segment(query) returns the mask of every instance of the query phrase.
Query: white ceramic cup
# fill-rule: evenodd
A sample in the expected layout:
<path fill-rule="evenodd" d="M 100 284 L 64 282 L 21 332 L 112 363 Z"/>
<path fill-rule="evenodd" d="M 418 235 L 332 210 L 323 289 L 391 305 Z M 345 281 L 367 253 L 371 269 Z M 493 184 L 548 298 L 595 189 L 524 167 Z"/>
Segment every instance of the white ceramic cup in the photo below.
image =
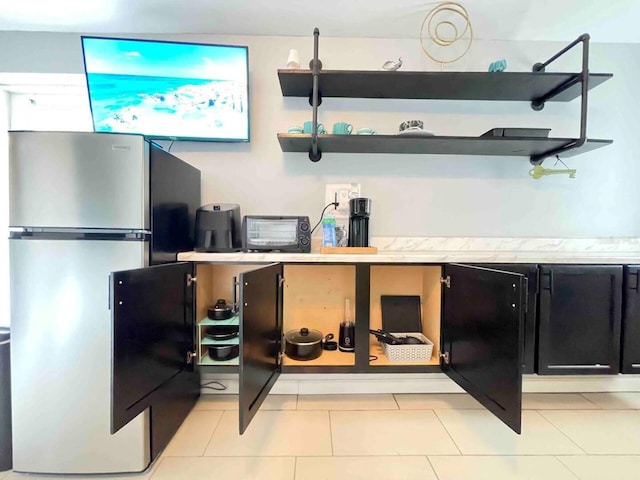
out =
<path fill-rule="evenodd" d="M 291 49 L 289 53 L 289 56 L 287 62 L 287 68 L 290 69 L 298 69 L 300 68 L 299 57 L 298 51 L 295 49 Z"/>

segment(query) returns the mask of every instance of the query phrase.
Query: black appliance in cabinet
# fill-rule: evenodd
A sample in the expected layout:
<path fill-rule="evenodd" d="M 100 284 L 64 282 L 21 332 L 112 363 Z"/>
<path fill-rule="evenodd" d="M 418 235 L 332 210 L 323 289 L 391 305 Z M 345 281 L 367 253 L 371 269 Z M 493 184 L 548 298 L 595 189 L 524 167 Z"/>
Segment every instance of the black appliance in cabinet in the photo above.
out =
<path fill-rule="evenodd" d="M 618 374 L 620 369 L 621 308 L 622 298 L 622 267 L 605 265 L 542 265 L 540 273 L 541 286 L 540 291 L 538 374 L 556 375 L 595 374 Z"/>
<path fill-rule="evenodd" d="M 539 273 L 538 264 L 482 264 L 481 266 L 520 274 L 524 275 L 526 283 L 526 298 L 523 325 L 523 338 L 522 342 L 523 358 L 523 374 L 531 374 L 535 373 L 537 349 L 537 330 L 538 308 Z"/>
<path fill-rule="evenodd" d="M 623 284 L 624 292 L 622 327 L 622 373 L 636 374 L 640 374 L 640 265 L 628 266 L 624 268 L 624 280 Z"/>
<path fill-rule="evenodd" d="M 460 265 L 443 265 L 442 270 L 441 369 L 518 434 L 521 430 L 522 352 L 521 339 L 525 297 L 525 280 L 523 275 L 485 268 Z M 239 283 L 240 297 L 240 329 L 241 333 L 239 367 L 239 432 L 244 433 L 282 371 L 281 350 L 283 323 L 283 265 L 278 263 L 241 274 Z M 153 310 L 151 304 L 157 296 L 150 294 L 156 288 L 159 274 L 163 276 L 163 291 L 174 305 L 156 311 L 157 315 L 174 315 L 176 320 L 184 313 L 184 322 L 194 326 L 193 285 L 189 286 L 190 265 L 178 263 L 123 273 L 138 279 L 136 283 L 129 282 L 127 297 L 140 299 L 133 311 Z M 368 274 L 356 277 L 356 305 L 367 304 L 361 297 L 369 298 Z M 366 350 L 356 350 L 356 364 L 367 364 Z M 190 354 L 187 339 L 176 337 L 187 359 Z M 356 311 L 356 329 L 367 329 L 369 321 L 357 323 L 362 313 Z M 358 264 L 358 272 L 369 271 L 369 265 Z M 137 404 L 141 410 L 147 401 L 144 396 Z M 142 342 L 148 342 L 148 338 L 141 334 L 137 338 Z M 121 421 L 126 422 L 128 417 L 122 416 Z M 147 398 L 154 397 L 151 391 Z"/>

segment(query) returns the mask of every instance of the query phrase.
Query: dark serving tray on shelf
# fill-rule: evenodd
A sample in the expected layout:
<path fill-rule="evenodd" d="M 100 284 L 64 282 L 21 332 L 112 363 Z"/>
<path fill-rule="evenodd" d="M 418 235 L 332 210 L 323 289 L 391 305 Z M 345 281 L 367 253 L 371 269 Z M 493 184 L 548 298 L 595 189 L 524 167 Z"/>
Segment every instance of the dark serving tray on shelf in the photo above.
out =
<path fill-rule="evenodd" d="M 547 138 L 551 129 L 543 128 L 494 128 L 481 135 L 481 137 L 524 137 Z"/>

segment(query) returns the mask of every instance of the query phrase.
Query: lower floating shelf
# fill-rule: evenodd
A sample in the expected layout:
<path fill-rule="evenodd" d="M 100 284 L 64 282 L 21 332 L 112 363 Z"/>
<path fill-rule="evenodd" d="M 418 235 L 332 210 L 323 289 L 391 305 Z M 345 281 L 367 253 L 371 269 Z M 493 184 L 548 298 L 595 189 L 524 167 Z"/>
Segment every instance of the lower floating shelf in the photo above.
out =
<path fill-rule="evenodd" d="M 566 138 L 526 137 L 479 137 L 433 136 L 367 135 L 327 135 L 318 135 L 319 150 L 323 153 L 371 153 L 404 154 L 480 155 L 485 156 L 514 156 L 529 157 L 544 154 L 555 149 L 574 143 L 578 139 Z M 311 148 L 311 134 L 277 134 L 283 152 L 293 152 L 308 153 Z M 563 152 L 562 157 L 568 157 L 584 153 L 611 144 L 613 140 L 603 140 L 589 139 L 583 146 Z"/>

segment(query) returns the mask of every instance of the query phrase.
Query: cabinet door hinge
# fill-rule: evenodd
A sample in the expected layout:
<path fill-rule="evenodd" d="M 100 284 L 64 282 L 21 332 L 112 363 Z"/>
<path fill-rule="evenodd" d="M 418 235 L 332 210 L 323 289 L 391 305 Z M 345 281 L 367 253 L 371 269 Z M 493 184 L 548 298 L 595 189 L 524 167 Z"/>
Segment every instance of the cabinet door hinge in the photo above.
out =
<path fill-rule="evenodd" d="M 445 363 L 443 364 L 449 365 L 450 363 L 450 358 L 448 350 L 443 353 L 440 353 L 440 359 Z"/>
<path fill-rule="evenodd" d="M 449 276 L 447 276 L 443 278 L 441 276 L 440 281 L 440 282 L 445 285 L 446 285 L 447 288 L 451 288 L 451 277 Z"/>
<path fill-rule="evenodd" d="M 194 284 L 193 283 L 197 282 L 197 277 L 192 276 L 191 274 L 187 274 L 186 281 L 187 286 L 190 287 Z"/>
<path fill-rule="evenodd" d="M 196 353 L 192 352 L 193 351 L 188 351 L 186 354 L 186 361 L 187 365 L 193 364 L 192 363 L 194 358 L 197 356 Z"/>

